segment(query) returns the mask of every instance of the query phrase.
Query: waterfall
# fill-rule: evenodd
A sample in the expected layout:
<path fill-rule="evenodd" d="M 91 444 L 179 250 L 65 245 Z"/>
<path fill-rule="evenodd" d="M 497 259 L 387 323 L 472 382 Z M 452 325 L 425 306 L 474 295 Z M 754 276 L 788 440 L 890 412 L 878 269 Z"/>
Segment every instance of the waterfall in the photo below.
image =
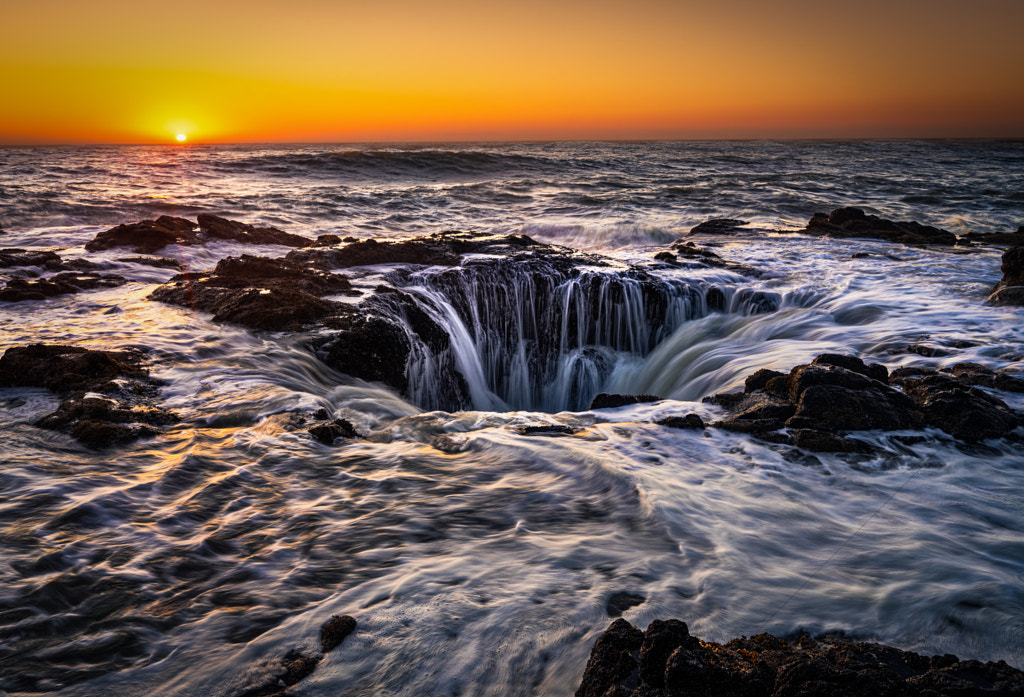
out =
<path fill-rule="evenodd" d="M 403 327 L 412 346 L 406 368 L 409 398 L 425 409 L 576 411 L 586 409 L 594 395 L 609 388 L 617 368 L 645 357 L 684 323 L 716 311 L 752 314 L 775 311 L 781 301 L 777 294 L 713 285 L 704 281 L 659 277 L 635 268 L 578 267 L 543 259 L 470 259 L 462 267 L 394 270 L 386 279 L 415 302 L 416 307 L 448 335 L 447 346 L 425 341 L 410 324 L 407 310 L 393 305 L 388 314 Z M 464 384 L 455 399 L 451 388 L 440 389 L 445 377 L 456 373 Z"/>

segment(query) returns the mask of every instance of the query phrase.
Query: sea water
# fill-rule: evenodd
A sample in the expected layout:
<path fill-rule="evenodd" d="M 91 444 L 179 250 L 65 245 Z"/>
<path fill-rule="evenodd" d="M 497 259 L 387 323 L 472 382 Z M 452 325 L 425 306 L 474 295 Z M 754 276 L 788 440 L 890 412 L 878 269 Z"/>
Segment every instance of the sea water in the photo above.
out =
<path fill-rule="evenodd" d="M 902 142 L 735 142 L 13 148 L 0 150 L 0 246 L 50 250 L 100 263 L 131 281 L 122 287 L 0 306 L 0 349 L 37 342 L 147 349 L 162 403 L 183 421 L 158 437 L 97 452 L 31 423 L 56 408 L 59 398 L 40 388 L 0 388 L 0 691 L 73 695 L 236 695 L 267 680 L 289 649 L 318 653 L 318 627 L 333 614 L 351 614 L 359 627 L 292 691 L 297 695 L 572 695 L 594 640 L 610 624 L 606 601 L 623 590 L 645 598 L 623 616 L 642 628 L 656 618 L 680 618 L 701 638 L 720 641 L 743 634 L 836 631 L 918 652 L 1024 663 L 1024 446 L 1015 441 L 958 442 L 938 431 L 860 433 L 880 454 L 814 454 L 721 430 L 683 431 L 653 424 L 658 418 L 695 412 L 711 422 L 723 414 L 701 398 L 736 388 L 758 367 L 786 370 L 823 352 L 851 353 L 884 365 L 938 368 L 970 360 L 1020 376 L 1024 341 L 1022 310 L 983 304 L 1000 273 L 1000 248 L 923 249 L 866 240 L 830 240 L 794 234 L 813 214 L 852 204 L 888 218 L 920 221 L 956 232 L 1011 232 L 1024 222 L 1024 143 Z M 166 214 L 192 218 L 201 211 L 303 234 L 386 239 L 450 230 L 521 234 L 639 265 L 679 288 L 714 284 L 776 297 L 774 312 L 710 311 L 690 303 L 664 327 L 634 326 L 603 359 L 611 367 L 578 390 L 656 394 L 663 401 L 597 411 L 559 400 L 583 371 L 563 371 L 561 383 L 494 385 L 486 377 L 516 356 L 480 347 L 479 330 L 461 320 L 427 268 L 402 277 L 461 342 L 466 377 L 478 387 L 471 410 L 431 411 L 429 378 L 407 395 L 334 372 L 317 358 L 306 334 L 255 333 L 146 298 L 176 272 L 127 261 L 127 248 L 87 254 L 84 244 L 110 226 Z M 703 220 L 722 217 L 751 221 L 750 232 L 695 241 L 756 272 L 657 266 L 651 258 Z M 284 256 L 286 248 L 217 242 L 161 250 L 195 272 L 242 253 Z M 352 423 L 363 437 L 328 447 L 312 439 L 297 420 L 321 408 Z M 370 290 L 396 268 L 346 269 L 355 286 Z M 544 424 L 570 426 L 576 434 L 520 432 Z M 537 302 L 526 293 L 518 304 L 525 318 Z M 1015 408 L 1024 410 L 1022 395 L 997 394 Z"/>

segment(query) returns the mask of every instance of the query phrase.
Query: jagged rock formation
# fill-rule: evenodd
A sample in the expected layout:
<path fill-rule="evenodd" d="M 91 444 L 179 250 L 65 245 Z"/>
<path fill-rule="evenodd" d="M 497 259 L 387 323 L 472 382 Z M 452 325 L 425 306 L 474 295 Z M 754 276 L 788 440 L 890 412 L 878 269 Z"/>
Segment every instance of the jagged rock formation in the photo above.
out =
<path fill-rule="evenodd" d="M 163 215 L 157 219 L 120 225 L 100 233 L 84 247 L 89 251 L 99 251 L 124 246 L 132 247 L 137 254 L 152 254 L 171 244 L 188 245 L 200 244 L 207 240 L 228 240 L 249 244 L 273 244 L 294 247 L 310 246 L 313 242 L 307 238 L 282 231 L 272 227 L 258 227 L 208 214 L 198 214 L 198 224 L 186 219 Z"/>
<path fill-rule="evenodd" d="M 866 445 L 859 441 L 842 437 L 843 433 L 861 430 L 896 430 L 934 426 L 961 440 L 973 441 L 1007 435 L 1021 424 L 1021 417 L 1002 401 L 972 385 L 1008 386 L 1016 390 L 1023 381 L 990 371 L 976 364 L 964 363 L 953 367 L 950 374 L 920 369 L 896 371 L 891 377 L 883 365 L 865 365 L 857 357 L 823 353 L 810 364 L 796 366 L 787 374 L 763 369 L 747 377 L 743 393 L 720 393 L 704 399 L 731 411 L 729 417 L 712 425 L 728 430 L 754 434 L 771 441 L 789 443 L 815 451 L 863 451 Z M 790 433 L 779 433 L 785 427 Z"/>
<path fill-rule="evenodd" d="M 930 245 L 957 245 L 957 237 L 953 233 L 912 221 L 896 222 L 867 214 L 863 210 L 851 207 L 833 210 L 830 214 L 815 213 L 802 232 L 812 235 L 839 238 L 869 238 L 905 244 Z"/>
<path fill-rule="evenodd" d="M 813 639 L 806 634 L 791 642 L 765 633 L 731 640 L 724 645 L 690 636 L 686 623 L 678 620 L 654 620 L 645 632 L 619 618 L 599 637 L 593 648 L 576 697 L 871 697 L 1009 696 L 1024 695 L 1024 673 L 1001 661 L 997 663 L 958 659 L 952 655 L 928 657 L 875 643 L 855 642 L 828 635 Z"/>
<path fill-rule="evenodd" d="M 642 268 L 622 264 L 603 257 L 538 243 L 526 236 L 444 233 L 415 239 L 383 242 L 345 241 L 297 250 L 278 260 L 246 256 L 222 261 L 212 273 L 178 275 L 152 293 L 152 299 L 214 313 L 214 320 L 234 322 L 255 329 L 293 331 L 312 328 L 327 329 L 311 341 L 319 358 L 345 374 L 390 386 L 425 408 L 502 408 L 584 409 L 607 378 L 619 353 L 645 355 L 685 321 L 716 311 L 758 313 L 775 311 L 781 299 L 777 294 L 662 278 Z M 346 278 L 329 270 L 381 264 L 399 265 L 384 275 L 386 282 L 357 304 L 339 302 L 325 296 L 357 293 Z"/>
<path fill-rule="evenodd" d="M 175 423 L 178 419 L 176 415 L 155 405 L 158 383 L 150 377 L 144 366 L 145 355 L 136 349 L 117 351 L 96 351 L 73 346 L 34 344 L 30 346 L 9 348 L 0 359 L 0 387 L 30 386 L 46 388 L 64 397 L 59 409 L 35 422 L 39 427 L 66 433 L 88 446 L 99 448 L 161 433 L 160 427 Z"/>

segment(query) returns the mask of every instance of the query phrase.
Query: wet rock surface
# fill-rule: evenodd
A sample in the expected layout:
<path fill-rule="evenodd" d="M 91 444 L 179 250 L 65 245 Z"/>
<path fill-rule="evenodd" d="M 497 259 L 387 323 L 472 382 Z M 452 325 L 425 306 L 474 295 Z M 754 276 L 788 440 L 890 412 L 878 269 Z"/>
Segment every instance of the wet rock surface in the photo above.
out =
<path fill-rule="evenodd" d="M 810 364 L 796 366 L 787 374 L 762 369 L 747 377 L 743 393 L 721 393 L 705 399 L 730 411 L 729 417 L 712 425 L 718 428 L 752 434 L 815 451 L 864 452 L 867 444 L 842 436 L 847 432 L 865 430 L 899 430 L 934 426 L 961 440 L 970 441 L 1006 436 L 1020 425 L 1020 416 L 998 398 L 972 386 L 976 384 L 1015 391 L 1024 386 L 1018 378 L 992 371 L 973 363 L 958 364 L 945 373 L 920 369 L 896 371 L 891 377 L 885 367 L 877 364 L 867 365 L 857 357 L 823 353 Z M 790 430 L 789 434 L 775 433 L 785 428 Z"/>
<path fill-rule="evenodd" d="M 325 445 L 333 445 L 337 439 L 341 438 L 348 439 L 357 437 L 358 435 L 354 427 L 349 421 L 342 419 L 337 419 L 332 422 L 324 424 L 319 424 L 308 429 L 308 433 L 313 436 L 316 440 Z"/>
<path fill-rule="evenodd" d="M 803 232 L 807 234 L 837 238 L 868 238 L 913 245 L 957 245 L 957 237 L 953 233 L 912 221 L 892 221 L 868 214 L 861 209 L 849 207 L 834 210 L 829 214 L 817 213 L 811 218 Z"/>
<path fill-rule="evenodd" d="M 725 644 L 704 641 L 689 634 L 687 624 L 678 620 L 654 620 L 645 632 L 618 618 L 596 641 L 575 697 L 781 697 L 789 695 L 804 697 L 908 697 L 1024 695 L 1024 673 L 1002 662 L 963 661 L 952 655 L 929 657 L 874 643 L 850 641 L 840 636 L 826 635 L 813 639 L 806 634 L 791 641 L 766 634 L 734 639 Z"/>
<path fill-rule="evenodd" d="M 962 235 L 960 239 L 975 243 L 999 245 L 1000 246 L 1017 246 L 1024 245 L 1024 226 L 1020 226 L 1016 232 L 1006 233 L 988 233 L 970 232 Z"/>
<path fill-rule="evenodd" d="M 0 291 L 0 300 L 11 302 L 18 302 L 32 300 L 42 300 L 48 298 L 77 293 L 87 290 L 118 287 L 128 282 L 126 278 L 111 274 L 64 272 L 42 279 L 27 280 L 20 278 L 10 279 Z"/>
<path fill-rule="evenodd" d="M 17 248 L 0 249 L 0 268 L 23 267 L 29 267 L 34 266 L 54 270 L 62 269 L 62 264 L 60 256 L 54 252 L 29 250 Z"/>
<path fill-rule="evenodd" d="M 327 654 L 339 646 L 357 627 L 356 619 L 348 615 L 339 616 L 334 615 L 321 627 L 320 634 L 321 654 L 309 654 L 297 649 L 290 649 L 281 660 L 272 677 L 262 684 L 248 689 L 241 693 L 236 697 L 287 697 L 289 688 L 295 685 L 313 673 Z"/>
<path fill-rule="evenodd" d="M 731 235 L 738 232 L 750 223 L 746 221 L 735 219 L 712 219 L 701 223 L 691 229 L 690 234 L 721 235 Z"/>
<path fill-rule="evenodd" d="M 56 411 L 41 418 L 35 423 L 39 427 L 66 433 L 89 447 L 101 448 L 159 434 L 162 428 L 178 421 L 176 414 L 156 406 L 158 381 L 150 379 L 143 352 L 133 349 L 114 351 L 96 351 L 73 346 L 34 344 L 29 346 L 9 348 L 0 359 L 0 387 L 44 387 L 63 397 L 63 401 Z"/>
<path fill-rule="evenodd" d="M 988 299 L 989 303 L 998 306 L 1024 306 L 1024 246 L 1016 246 L 1006 251 L 1002 257 L 1001 269 L 1003 273 L 1003 279 L 996 285 Z"/>
<path fill-rule="evenodd" d="M 271 227 L 259 227 L 223 218 L 210 214 L 199 214 L 197 222 L 170 216 L 162 216 L 157 219 L 124 224 L 100 233 L 84 247 L 89 251 L 99 251 L 119 247 L 130 247 L 136 252 L 142 254 L 152 254 L 169 245 L 175 244 L 188 246 L 202 243 L 209 240 L 228 240 L 248 244 L 273 244 L 294 247 L 304 247 L 313 244 L 312 240 Z"/>
<path fill-rule="evenodd" d="M 149 299 L 215 314 L 213 320 L 235 323 L 257 330 L 294 331 L 313 325 L 329 317 L 347 314 L 348 306 L 343 303 L 322 299 L 326 295 L 359 295 L 344 276 L 309 268 L 281 259 L 244 255 L 222 259 L 211 273 L 181 273 L 153 291 Z"/>
<path fill-rule="evenodd" d="M 614 408 L 634 404 L 656 402 L 662 400 L 661 396 L 645 394 L 637 395 L 626 395 L 620 394 L 600 393 L 594 397 L 590 404 L 589 409 L 597 409 Z"/>

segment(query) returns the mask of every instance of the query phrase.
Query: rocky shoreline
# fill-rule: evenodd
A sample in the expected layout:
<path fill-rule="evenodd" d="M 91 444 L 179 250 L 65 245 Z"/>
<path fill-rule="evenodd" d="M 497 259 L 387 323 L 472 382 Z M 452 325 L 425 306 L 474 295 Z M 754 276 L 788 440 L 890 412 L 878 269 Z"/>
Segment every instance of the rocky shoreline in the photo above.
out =
<path fill-rule="evenodd" d="M 997 663 L 963 660 L 951 655 L 929 657 L 879 644 L 853 641 L 837 635 L 826 635 L 813 638 L 806 634 L 787 641 L 766 633 L 734 639 L 724 644 L 702 640 L 689 634 L 687 625 L 679 620 L 654 620 L 645 632 L 619 618 L 596 640 L 576 697 L 936 697 L 996 696 L 1005 697 L 1024 695 L 1024 673 L 1001 661 Z"/>

